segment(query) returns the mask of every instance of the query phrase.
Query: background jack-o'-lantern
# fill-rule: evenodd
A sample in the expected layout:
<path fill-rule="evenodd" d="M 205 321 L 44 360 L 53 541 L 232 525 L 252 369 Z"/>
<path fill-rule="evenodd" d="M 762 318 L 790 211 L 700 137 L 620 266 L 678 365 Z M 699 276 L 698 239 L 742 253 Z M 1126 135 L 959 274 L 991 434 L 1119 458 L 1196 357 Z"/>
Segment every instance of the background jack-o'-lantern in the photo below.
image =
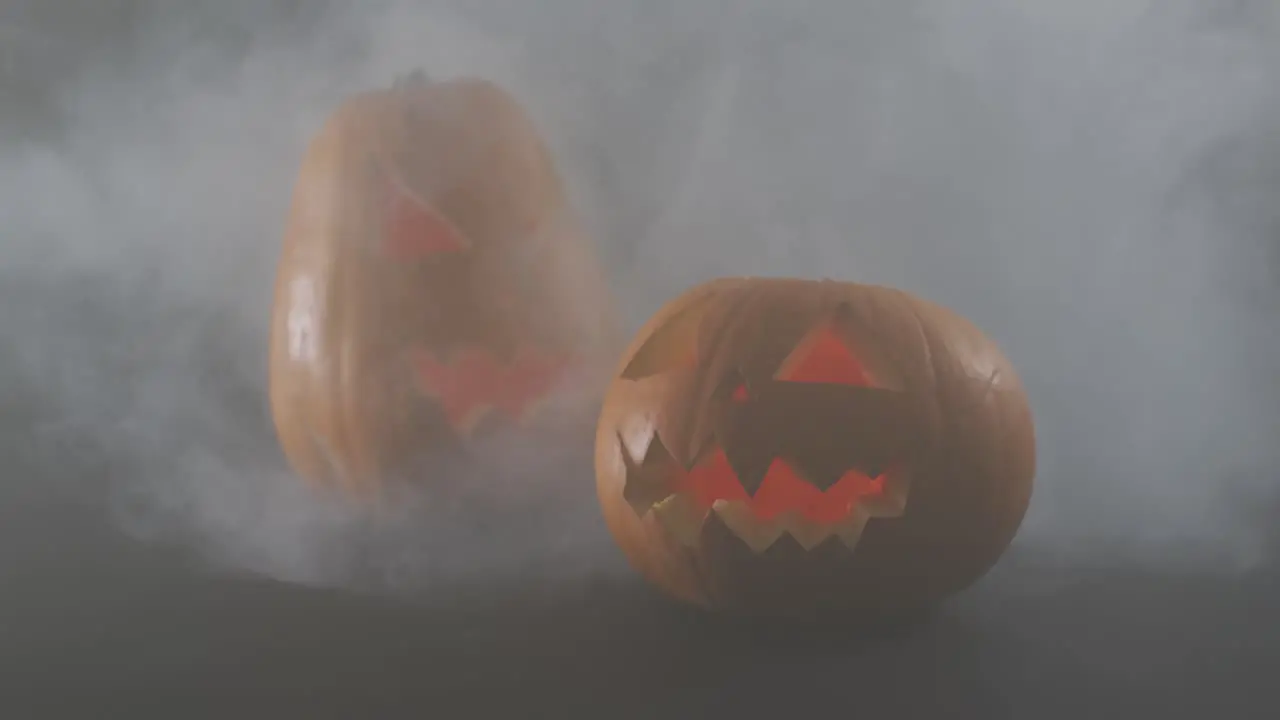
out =
<path fill-rule="evenodd" d="M 560 179 L 538 132 L 512 96 L 490 82 L 468 78 L 433 83 L 418 73 L 392 87 L 355 96 L 339 107 L 307 149 L 297 181 L 277 277 L 270 352 L 270 399 L 280 442 L 296 472 L 326 486 L 373 489 L 396 477 L 431 482 L 430 452 L 464 452 L 468 441 L 492 428 L 549 428 L 551 420 L 583 424 L 585 438 L 594 419 L 591 372 L 598 366 L 601 392 L 611 361 L 609 303 L 592 247 L 576 226 Z M 531 415 L 542 405 L 561 401 L 569 411 Z"/>
<path fill-rule="evenodd" d="M 742 278 L 715 281 L 691 290 L 662 309 L 635 337 L 606 396 L 596 438 L 597 491 L 608 525 L 634 566 L 667 592 L 690 603 L 734 612 L 799 616 L 843 612 L 851 620 L 918 611 L 975 581 L 997 560 L 1014 536 L 1030 500 L 1035 462 L 1033 421 L 1019 379 L 1001 352 L 972 324 L 944 308 L 892 289 L 831 281 Z"/>

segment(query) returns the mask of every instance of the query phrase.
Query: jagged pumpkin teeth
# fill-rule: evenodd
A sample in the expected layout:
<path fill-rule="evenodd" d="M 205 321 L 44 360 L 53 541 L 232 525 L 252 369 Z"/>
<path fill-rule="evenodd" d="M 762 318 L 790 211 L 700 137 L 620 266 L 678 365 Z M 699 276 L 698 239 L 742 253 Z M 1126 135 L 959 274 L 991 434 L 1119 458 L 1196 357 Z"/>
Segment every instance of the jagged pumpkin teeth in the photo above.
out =
<path fill-rule="evenodd" d="M 663 501 L 652 507 L 653 513 L 665 529 L 680 543 L 687 546 L 696 545 L 706 519 L 709 509 L 702 507 L 683 495 L 672 495 Z"/>
<path fill-rule="evenodd" d="M 638 333 L 607 393 L 597 428 L 597 490 L 607 521 L 634 564 L 677 597 L 749 612 L 808 614 L 831 606 L 910 609 L 931 603 L 977 579 L 1011 541 L 1029 502 L 1035 466 L 1034 429 L 1026 398 L 1012 366 L 974 325 L 945 309 L 893 289 L 829 281 L 735 278 L 710 282 L 669 303 Z M 664 550 L 672 539 L 685 547 L 681 555 Z M 654 416 L 669 420 L 655 428 Z"/>
<path fill-rule="evenodd" d="M 596 389 L 581 386 L 600 377 L 616 355 L 612 305 L 592 245 L 580 231 L 548 149 L 513 95 L 479 78 L 433 81 L 419 78 L 348 98 L 332 114 L 303 155 L 279 263 L 272 319 L 269 382 L 272 413 L 281 447 L 296 471 L 316 484 L 374 490 L 393 478 L 431 484 L 432 451 L 470 450 L 475 436 L 497 426 L 525 434 L 552 423 L 589 427 L 596 414 Z M 575 396 L 574 417 L 538 410 Z"/>
<path fill-rule="evenodd" d="M 909 495 L 911 479 L 909 475 L 903 474 L 895 477 L 894 481 L 883 495 L 867 501 L 862 505 L 871 517 L 897 517 L 903 515 L 907 509 L 907 499 Z"/>
<path fill-rule="evenodd" d="M 805 550 L 812 550 L 832 537 L 834 528 L 831 524 L 812 522 L 795 513 L 790 513 L 781 519 L 783 526 L 788 534 Z"/>
<path fill-rule="evenodd" d="M 780 523 L 774 520 L 761 520 L 755 517 L 753 512 L 743 501 L 728 501 L 722 500 L 715 503 L 714 510 L 723 522 L 734 534 L 754 552 L 763 552 L 775 543 L 783 534 L 785 530 Z"/>
<path fill-rule="evenodd" d="M 646 417 L 635 416 L 619 432 L 619 439 L 628 459 L 633 463 L 643 463 L 655 435 L 656 429 L 651 419 Z"/>
<path fill-rule="evenodd" d="M 713 509 L 728 528 L 755 552 L 764 552 L 784 535 L 790 535 L 803 549 L 810 550 L 832 537 L 837 526 L 831 524 L 811 522 L 797 512 L 788 512 L 769 520 L 761 520 L 749 504 L 742 501 L 717 501 Z"/>
<path fill-rule="evenodd" d="M 865 507 L 858 507 L 846 519 L 842 521 L 832 529 L 832 534 L 839 538 L 845 547 L 851 550 L 857 546 L 865 529 L 870 516 Z"/>

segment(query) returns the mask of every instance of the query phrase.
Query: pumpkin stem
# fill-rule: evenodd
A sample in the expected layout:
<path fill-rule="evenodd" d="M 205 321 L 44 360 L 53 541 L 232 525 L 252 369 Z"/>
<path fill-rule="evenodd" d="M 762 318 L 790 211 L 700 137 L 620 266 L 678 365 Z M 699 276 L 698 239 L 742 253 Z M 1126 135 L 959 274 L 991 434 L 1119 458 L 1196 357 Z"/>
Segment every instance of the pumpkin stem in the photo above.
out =
<path fill-rule="evenodd" d="M 424 69 L 419 67 L 412 70 L 406 74 L 397 76 L 392 86 L 398 89 L 407 89 L 416 86 L 427 85 L 431 84 L 432 80 L 426 73 Z"/>

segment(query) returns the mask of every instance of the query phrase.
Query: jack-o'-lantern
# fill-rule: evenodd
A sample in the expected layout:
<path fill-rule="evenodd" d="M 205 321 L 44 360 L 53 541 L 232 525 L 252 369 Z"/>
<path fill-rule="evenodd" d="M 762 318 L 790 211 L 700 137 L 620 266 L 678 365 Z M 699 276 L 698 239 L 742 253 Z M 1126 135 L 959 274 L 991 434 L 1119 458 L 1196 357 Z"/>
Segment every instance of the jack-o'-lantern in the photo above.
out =
<path fill-rule="evenodd" d="M 697 287 L 667 305 L 638 333 L 607 392 L 596 437 L 597 493 L 609 527 L 632 563 L 648 579 L 682 601 L 733 613 L 803 617 L 841 613 L 851 619 L 914 613 L 967 586 L 993 565 L 1013 538 L 1029 504 L 1035 465 L 1034 426 L 1021 383 L 1007 359 L 977 328 L 953 312 L 895 289 L 823 280 L 728 278 Z"/>
<path fill-rule="evenodd" d="M 534 125 L 511 95 L 486 80 L 466 79 L 433 82 L 418 73 L 392 86 L 355 96 L 339 107 L 307 148 L 297 180 L 278 271 L 271 329 L 270 400 L 280 444 L 296 472 L 317 483 L 351 490 L 376 489 L 395 479 L 431 484 L 431 453 L 464 453 L 473 440 L 496 429 L 527 431 L 578 422 L 589 444 L 591 422 L 613 358 L 610 304 L 592 246 L 578 229 L 554 164 Z M 562 405 L 559 412 L 535 414 L 549 403 Z M 599 387 L 592 399 L 592 372 Z"/>

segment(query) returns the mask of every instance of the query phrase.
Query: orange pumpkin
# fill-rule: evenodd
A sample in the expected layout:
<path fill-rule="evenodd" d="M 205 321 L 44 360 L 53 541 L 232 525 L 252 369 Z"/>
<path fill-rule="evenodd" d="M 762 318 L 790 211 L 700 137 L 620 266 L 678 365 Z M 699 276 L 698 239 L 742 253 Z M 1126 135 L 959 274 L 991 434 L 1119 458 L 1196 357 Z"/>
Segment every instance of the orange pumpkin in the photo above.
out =
<path fill-rule="evenodd" d="M 597 367 L 601 391 L 612 359 L 610 305 L 592 246 L 577 228 L 559 176 L 536 129 L 513 97 L 491 82 L 473 79 L 433 82 L 416 75 L 391 87 L 355 96 L 338 108 L 306 151 L 296 185 L 278 271 L 271 328 L 270 399 L 280 444 L 296 472 L 320 484 L 354 490 L 377 488 L 396 478 L 430 483 L 433 453 L 465 453 L 472 440 L 501 428 L 532 432 L 551 427 L 551 417 L 580 423 L 587 438 L 592 419 L 591 370 Z M 571 398 L 570 412 L 535 414 L 539 407 Z"/>
<path fill-rule="evenodd" d="M 1014 536 L 1030 501 L 1035 464 L 1034 425 L 1019 379 L 1002 352 L 973 325 L 947 309 L 893 289 L 832 281 L 742 278 L 709 282 L 671 302 L 646 324 L 625 354 L 604 402 L 596 437 L 597 492 L 608 526 L 636 569 L 668 593 L 692 604 L 734 612 L 802 617 L 839 612 L 851 620 L 919 611 L 976 580 L 997 560 Z"/>

